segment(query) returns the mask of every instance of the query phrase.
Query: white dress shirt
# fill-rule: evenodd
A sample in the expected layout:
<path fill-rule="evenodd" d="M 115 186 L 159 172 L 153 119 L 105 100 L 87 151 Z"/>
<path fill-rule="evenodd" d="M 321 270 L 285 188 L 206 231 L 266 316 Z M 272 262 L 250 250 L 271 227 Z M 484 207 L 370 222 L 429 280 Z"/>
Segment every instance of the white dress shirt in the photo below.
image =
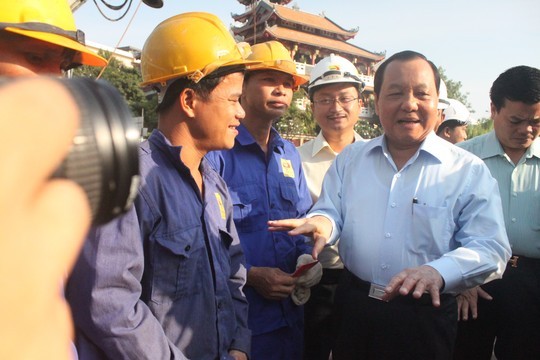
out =
<path fill-rule="evenodd" d="M 334 151 L 320 131 L 316 138 L 307 142 L 301 146 L 297 148 L 302 161 L 302 165 L 310 194 L 314 203 L 316 202 L 319 197 L 321 191 L 323 179 L 326 173 L 338 154 Z M 338 245 L 336 244 L 331 246 L 327 246 L 319 255 L 319 260 L 323 268 L 334 269 L 343 269 L 343 264 L 339 258 Z M 354 132 L 354 141 L 364 141 L 358 133 Z"/>
<path fill-rule="evenodd" d="M 481 159 L 430 133 L 414 156 L 398 171 L 387 148 L 384 136 L 365 142 L 354 143 L 343 150 L 331 166 L 324 180 L 321 196 L 310 212 L 310 216 L 323 215 L 334 221 L 334 227 L 330 244 L 340 237 L 339 250 L 344 266 L 361 279 L 385 286 L 392 277 L 404 269 L 426 264 L 436 269 L 445 281 L 444 292 L 454 292 L 481 284 L 489 280 L 501 277 L 510 255 L 510 248 L 505 229 L 498 185 Z"/>

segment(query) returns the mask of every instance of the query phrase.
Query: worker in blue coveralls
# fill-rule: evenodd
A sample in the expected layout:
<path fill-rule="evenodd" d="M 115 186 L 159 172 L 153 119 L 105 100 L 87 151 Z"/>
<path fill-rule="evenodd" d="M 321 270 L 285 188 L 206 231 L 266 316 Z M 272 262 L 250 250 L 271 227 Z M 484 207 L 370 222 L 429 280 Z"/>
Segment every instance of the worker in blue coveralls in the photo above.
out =
<path fill-rule="evenodd" d="M 146 142 L 141 143 L 139 154 L 141 181 L 134 207 L 127 214 L 91 231 L 68 283 L 66 295 L 72 309 L 76 332 L 76 344 L 80 360 L 116 359 L 248 360 L 251 336 L 247 326 L 248 304 L 242 289 L 246 281 L 245 261 L 233 221 L 231 201 L 225 183 L 203 157 L 209 151 L 232 148 L 244 112 L 238 101 L 241 96 L 245 66 L 254 63 L 246 60 L 248 47 L 237 44 L 224 24 L 215 15 L 199 12 L 179 14 L 163 21 L 150 34 L 142 50 L 141 67 L 144 88 L 158 92 L 158 127 Z"/>
<path fill-rule="evenodd" d="M 306 77 L 297 74 L 295 65 L 288 50 L 276 40 L 252 46 L 252 53 L 247 59 L 263 62 L 249 68 L 244 79 L 241 103 L 246 115 L 238 129 L 239 133 L 232 150 L 208 154 L 208 158 L 213 162 L 226 182 L 233 202 L 234 219 L 246 257 L 248 274 L 247 285 L 244 289 L 249 303 L 248 325 L 252 333 L 252 360 L 269 359 L 301 359 L 303 350 L 303 305 L 309 297 L 303 290 L 318 281 L 322 272 L 320 265 L 310 270 L 306 276 L 307 284 L 291 275 L 299 264 L 312 261 L 312 249 L 303 236 L 289 236 L 285 233 L 272 233 L 268 231 L 267 220 L 304 216 L 312 204 L 298 153 L 293 144 L 283 139 L 272 126 L 287 110 L 291 103 L 294 90 L 307 81 Z"/>

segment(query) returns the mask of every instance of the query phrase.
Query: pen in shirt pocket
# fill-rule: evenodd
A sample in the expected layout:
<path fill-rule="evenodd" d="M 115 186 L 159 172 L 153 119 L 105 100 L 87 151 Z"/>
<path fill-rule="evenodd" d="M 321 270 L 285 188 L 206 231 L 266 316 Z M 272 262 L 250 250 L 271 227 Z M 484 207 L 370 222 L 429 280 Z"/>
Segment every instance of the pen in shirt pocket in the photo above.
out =
<path fill-rule="evenodd" d="M 414 216 L 414 210 L 415 204 L 418 204 L 418 198 L 414 197 L 412 200 L 412 208 L 411 206 L 412 210 L 411 211 Z"/>

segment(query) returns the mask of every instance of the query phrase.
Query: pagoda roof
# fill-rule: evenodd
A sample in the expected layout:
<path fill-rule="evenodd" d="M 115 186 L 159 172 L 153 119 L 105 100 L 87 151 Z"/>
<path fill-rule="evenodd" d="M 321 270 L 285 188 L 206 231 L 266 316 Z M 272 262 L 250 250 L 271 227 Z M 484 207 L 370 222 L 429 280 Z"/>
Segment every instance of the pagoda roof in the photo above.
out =
<path fill-rule="evenodd" d="M 251 12 L 263 6 L 273 10 L 274 14 L 283 20 L 286 21 L 319 29 L 329 32 L 337 34 L 346 38 L 353 38 L 358 31 L 358 28 L 350 30 L 346 30 L 325 16 L 317 15 L 297 10 L 284 6 L 270 3 L 266 0 L 261 0 L 257 5 L 257 7 L 243 14 L 232 14 L 233 19 L 237 21 L 245 21 Z M 264 21 L 270 17 L 273 13 L 270 13 L 262 19 L 257 22 Z"/>
<path fill-rule="evenodd" d="M 242 4 L 247 6 L 252 4 L 254 0 L 238 0 L 238 2 Z M 280 2 L 285 4 L 289 4 L 292 0 L 280 0 L 282 1 L 276 0 L 275 1 L 269 0 L 272 2 L 277 3 L 275 2 Z"/>
<path fill-rule="evenodd" d="M 326 49 L 330 51 L 334 51 L 338 53 L 343 53 L 352 55 L 377 61 L 384 59 L 384 55 L 376 54 L 349 43 L 320 36 L 313 34 L 298 31 L 280 27 L 275 25 L 264 30 L 270 34 L 270 35 L 280 40 L 286 40 L 291 42 L 307 44 L 316 48 Z"/>

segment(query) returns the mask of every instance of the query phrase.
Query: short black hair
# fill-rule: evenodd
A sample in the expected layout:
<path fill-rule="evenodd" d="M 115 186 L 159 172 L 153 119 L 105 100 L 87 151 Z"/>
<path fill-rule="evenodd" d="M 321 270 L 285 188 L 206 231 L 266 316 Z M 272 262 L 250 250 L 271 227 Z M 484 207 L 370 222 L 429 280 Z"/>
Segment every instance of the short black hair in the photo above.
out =
<path fill-rule="evenodd" d="M 451 120 L 446 120 L 441 123 L 437 129 L 436 134 L 439 135 L 447 128 L 451 129 L 452 130 L 456 128 L 456 127 L 463 126 L 467 125 L 467 123 L 459 120 L 453 119 L 449 119 Z"/>
<path fill-rule="evenodd" d="M 511 68 L 500 74 L 493 84 L 490 91 L 490 98 L 492 103 L 498 111 L 505 105 L 505 100 L 518 101 L 530 105 L 540 102 L 540 69 L 522 65 Z"/>
<path fill-rule="evenodd" d="M 423 54 L 413 51 L 409 50 L 405 50 L 397 53 L 393 55 L 384 61 L 378 68 L 375 73 L 374 80 L 374 93 L 379 96 L 382 85 L 384 78 L 384 74 L 387 67 L 391 62 L 396 61 L 407 61 L 417 59 L 421 59 L 426 61 L 430 66 L 432 70 L 434 75 L 436 88 L 438 94 L 440 85 L 440 75 L 438 70 L 434 63 L 427 59 Z"/>

